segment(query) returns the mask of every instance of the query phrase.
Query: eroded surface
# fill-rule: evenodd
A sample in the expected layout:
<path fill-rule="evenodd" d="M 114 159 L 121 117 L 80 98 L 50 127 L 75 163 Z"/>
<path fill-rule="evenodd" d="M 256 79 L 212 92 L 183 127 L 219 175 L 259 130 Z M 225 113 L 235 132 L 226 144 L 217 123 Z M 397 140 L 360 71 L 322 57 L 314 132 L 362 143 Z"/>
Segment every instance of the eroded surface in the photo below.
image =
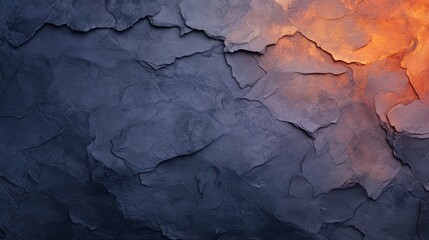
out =
<path fill-rule="evenodd" d="M 425 0 L 406 1 L 384 0 L 218 0 L 188 0 L 136 1 L 130 0 L 62 1 L 39 0 L 35 1 L 0 1 L 0 239 L 214 239 L 429 240 L 429 49 L 428 45 L 429 5 Z"/>

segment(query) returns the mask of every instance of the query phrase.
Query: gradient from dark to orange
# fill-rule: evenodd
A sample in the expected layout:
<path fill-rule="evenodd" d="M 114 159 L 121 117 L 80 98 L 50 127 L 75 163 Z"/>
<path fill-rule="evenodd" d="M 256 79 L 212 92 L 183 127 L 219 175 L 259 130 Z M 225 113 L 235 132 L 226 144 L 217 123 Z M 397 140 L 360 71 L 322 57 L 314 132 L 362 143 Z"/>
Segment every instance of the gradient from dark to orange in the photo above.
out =
<path fill-rule="evenodd" d="M 385 114 L 399 104 L 409 104 L 414 100 L 420 100 L 429 105 L 429 2 L 424 0 L 318 0 L 310 3 L 301 13 L 301 17 L 294 18 L 293 22 L 301 34 L 310 41 L 314 42 L 321 49 L 332 56 L 335 61 L 344 63 L 353 70 L 356 93 L 353 97 L 370 102 L 374 100 L 382 102 L 374 105 L 384 106 Z M 286 12 L 291 10 L 294 4 L 301 4 L 296 0 L 276 0 L 276 3 L 281 5 Z M 387 121 L 382 115 L 380 120 Z"/>
<path fill-rule="evenodd" d="M 254 54 L 259 66 L 267 73 L 252 89 L 247 98 L 251 100 L 257 100 L 265 104 L 277 119 L 290 122 L 310 133 L 315 139 L 316 158 L 322 158 L 332 163 L 331 170 L 324 174 L 333 181 L 324 183 L 331 188 L 339 187 L 346 182 L 358 182 L 366 188 L 370 196 L 376 197 L 402 166 L 392 155 L 392 151 L 385 140 L 385 133 L 380 127 L 379 122 L 388 131 L 404 132 L 419 138 L 426 138 L 429 134 L 429 42 L 429 2 L 424 0 L 302 0 L 274 0 L 285 11 L 278 21 L 270 20 L 272 26 L 265 30 L 262 23 L 252 31 L 240 28 L 227 35 L 227 39 L 245 33 L 252 39 L 244 49 L 256 50 L 259 39 L 253 36 L 282 36 L 276 43 L 269 46 L 260 54 Z M 291 31 L 280 31 L 282 25 Z M 262 5 L 256 0 L 251 3 L 257 6 Z M 242 21 L 252 26 L 253 21 Z M 292 31 L 296 26 L 296 32 Z"/>

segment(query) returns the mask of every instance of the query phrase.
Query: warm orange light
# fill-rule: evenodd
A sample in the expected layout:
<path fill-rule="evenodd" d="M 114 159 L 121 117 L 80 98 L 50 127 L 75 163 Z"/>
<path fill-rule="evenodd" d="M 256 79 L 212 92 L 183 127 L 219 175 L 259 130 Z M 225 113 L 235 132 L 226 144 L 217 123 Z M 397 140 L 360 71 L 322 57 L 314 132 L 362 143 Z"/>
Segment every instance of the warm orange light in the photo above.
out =
<path fill-rule="evenodd" d="M 386 133 L 380 129 L 378 119 L 385 128 L 407 133 L 419 137 L 429 137 L 429 121 L 418 119 L 423 111 L 429 117 L 429 0 L 316 0 L 312 1 L 274 0 L 281 7 L 287 17 L 276 22 L 264 31 L 272 36 L 276 32 L 283 32 L 282 24 L 288 27 L 295 26 L 297 32 L 292 37 L 293 27 L 273 46 L 267 47 L 264 54 L 256 56 L 259 66 L 269 73 L 255 87 L 247 97 L 257 99 L 267 105 L 278 119 L 291 122 L 314 135 L 317 154 L 329 154 L 338 167 L 342 181 L 356 181 L 363 185 L 371 196 L 376 196 L 392 177 L 399 171 L 400 165 L 393 158 L 390 148 L 384 139 Z M 321 103 L 323 98 L 334 102 L 326 109 L 326 103 Z M 260 96 L 255 94 L 262 89 L 266 92 Z M 335 124 L 326 129 L 322 127 L 334 122 Z M 322 124 L 314 119 L 326 119 Z M 408 113 L 407 117 L 400 116 Z"/>

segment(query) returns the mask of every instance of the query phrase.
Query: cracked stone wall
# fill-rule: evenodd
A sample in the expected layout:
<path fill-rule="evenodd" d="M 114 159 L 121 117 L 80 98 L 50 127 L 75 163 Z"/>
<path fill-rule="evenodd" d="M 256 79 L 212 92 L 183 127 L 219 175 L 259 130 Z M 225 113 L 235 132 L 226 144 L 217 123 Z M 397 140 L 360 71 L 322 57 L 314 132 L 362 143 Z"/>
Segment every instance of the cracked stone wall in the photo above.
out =
<path fill-rule="evenodd" d="M 0 0 L 0 239 L 14 240 L 29 239 L 220 239 L 353 240 L 429 240 L 429 3 L 425 0 L 83 0 Z"/>

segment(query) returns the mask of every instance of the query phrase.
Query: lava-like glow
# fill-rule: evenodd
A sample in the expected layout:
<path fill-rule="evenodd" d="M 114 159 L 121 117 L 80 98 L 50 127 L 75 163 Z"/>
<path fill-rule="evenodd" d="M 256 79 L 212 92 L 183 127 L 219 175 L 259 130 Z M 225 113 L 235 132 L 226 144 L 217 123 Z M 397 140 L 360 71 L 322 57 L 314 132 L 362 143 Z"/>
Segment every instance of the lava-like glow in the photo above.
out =
<path fill-rule="evenodd" d="M 257 83 L 247 97 L 264 103 L 279 120 L 288 121 L 312 134 L 315 138 L 315 146 L 318 158 L 327 155 L 326 159 L 333 159 L 336 170 L 326 174 L 335 179 L 347 182 L 358 182 L 363 185 L 371 196 L 377 196 L 390 179 L 399 171 L 400 166 L 393 157 L 390 148 L 385 140 L 385 132 L 379 128 L 379 120 L 386 129 L 405 133 L 421 138 L 429 137 L 429 123 L 426 118 L 429 112 L 429 2 L 424 0 L 307 0 L 299 1 L 278 0 L 274 1 L 283 9 L 283 15 L 271 23 L 270 27 L 258 29 L 258 34 L 250 35 L 249 48 L 256 41 L 262 41 L 257 35 L 275 36 L 275 32 L 280 32 L 283 37 L 274 45 L 266 48 L 263 55 L 255 55 L 258 65 L 269 73 Z M 282 25 L 287 27 L 295 26 L 298 32 L 291 36 L 292 31 L 282 33 Z M 339 187 L 342 183 L 325 183 L 332 187 Z M 274 10 L 269 10 L 270 18 L 276 15 Z"/>
<path fill-rule="evenodd" d="M 398 67 L 400 66 L 406 69 L 406 73 L 419 98 L 428 101 L 429 91 L 429 2 L 422 0 L 406 1 L 394 0 L 369 0 L 361 1 L 329 0 L 313 1 L 304 13 L 304 17 L 296 22 L 300 31 L 324 50 L 332 55 L 334 59 L 348 63 L 370 64 L 394 55 L 400 55 Z"/>

